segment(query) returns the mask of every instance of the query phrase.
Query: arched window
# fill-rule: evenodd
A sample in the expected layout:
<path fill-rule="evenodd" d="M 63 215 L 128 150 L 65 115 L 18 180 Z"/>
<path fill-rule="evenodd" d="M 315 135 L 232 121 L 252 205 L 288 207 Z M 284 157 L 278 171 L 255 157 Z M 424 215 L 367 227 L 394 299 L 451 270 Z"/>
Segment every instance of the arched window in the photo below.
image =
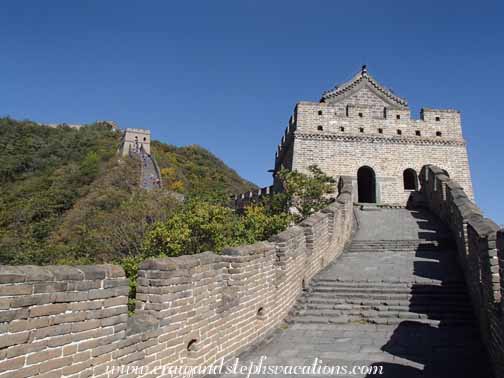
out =
<path fill-rule="evenodd" d="M 418 190 L 418 180 L 416 171 L 413 169 L 409 168 L 405 170 L 404 169 L 403 175 L 404 189 L 407 190 Z"/>
<path fill-rule="evenodd" d="M 363 203 L 376 203 L 376 179 L 374 170 L 370 167 L 364 166 L 360 167 L 357 173 L 358 193 L 358 202 Z"/>

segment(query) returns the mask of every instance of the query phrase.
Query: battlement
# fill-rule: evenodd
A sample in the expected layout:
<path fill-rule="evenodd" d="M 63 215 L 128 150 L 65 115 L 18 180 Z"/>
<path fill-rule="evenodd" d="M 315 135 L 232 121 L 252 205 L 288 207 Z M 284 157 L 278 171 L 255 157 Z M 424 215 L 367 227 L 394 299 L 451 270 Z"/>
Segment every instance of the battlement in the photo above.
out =
<path fill-rule="evenodd" d="M 66 127 L 77 129 L 87 126 L 86 124 L 69 124 L 65 123 L 55 124 L 43 124 L 39 123 L 39 125 L 49 127 L 51 128 Z M 108 126 L 112 129 L 115 130 L 120 130 L 119 127 L 116 122 L 112 121 L 98 120 L 94 122 L 96 124 Z"/>
<path fill-rule="evenodd" d="M 463 140 L 460 117 L 460 113 L 456 110 L 446 109 L 422 109 L 420 119 L 413 119 L 409 109 L 400 109 L 384 107 L 381 114 L 377 115 L 374 107 L 367 105 L 360 105 L 348 104 L 343 109 L 327 103 L 301 102 L 297 106 L 297 120 L 296 129 L 303 133 L 316 133 L 355 134 L 359 135 L 366 134 L 400 137 L 426 137 L 436 139 L 442 139 Z"/>
<path fill-rule="evenodd" d="M 250 204 L 255 203 L 259 203 L 263 198 L 271 196 L 275 193 L 274 186 L 265 187 L 255 190 L 236 195 L 232 197 L 234 204 L 235 209 L 241 209 Z"/>
<path fill-rule="evenodd" d="M 137 128 L 126 128 L 125 130 L 126 136 L 131 136 L 137 134 L 139 134 L 150 135 L 151 133 L 149 129 Z"/>
<path fill-rule="evenodd" d="M 284 132 L 280 143 L 277 148 L 275 155 L 275 167 L 274 172 L 279 171 L 281 167 L 288 169 L 292 169 L 293 146 L 294 138 L 294 134 L 297 128 L 297 107 L 295 107 L 293 115 L 289 119 L 288 125 Z"/>

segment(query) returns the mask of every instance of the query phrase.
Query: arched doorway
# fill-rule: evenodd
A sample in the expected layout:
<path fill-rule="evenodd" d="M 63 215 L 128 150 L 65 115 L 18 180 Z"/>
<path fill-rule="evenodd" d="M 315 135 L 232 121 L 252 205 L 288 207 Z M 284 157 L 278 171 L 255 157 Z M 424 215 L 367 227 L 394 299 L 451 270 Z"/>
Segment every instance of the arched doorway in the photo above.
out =
<path fill-rule="evenodd" d="M 416 171 L 413 169 L 409 168 L 403 171 L 403 179 L 404 189 L 407 190 L 418 190 L 418 179 Z"/>
<path fill-rule="evenodd" d="M 359 169 L 357 173 L 358 195 L 358 203 L 376 203 L 376 180 L 375 173 L 373 169 L 367 166 L 364 166 Z"/>

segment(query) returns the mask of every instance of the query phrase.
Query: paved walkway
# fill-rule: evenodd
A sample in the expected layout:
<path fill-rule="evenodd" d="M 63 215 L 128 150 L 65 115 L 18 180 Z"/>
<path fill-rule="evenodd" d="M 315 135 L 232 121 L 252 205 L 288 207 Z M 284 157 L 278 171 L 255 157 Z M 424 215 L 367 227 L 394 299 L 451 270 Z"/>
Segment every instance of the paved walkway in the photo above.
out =
<path fill-rule="evenodd" d="M 138 157 L 142 165 L 142 171 L 141 184 L 142 188 L 149 190 L 156 189 L 160 187 L 160 182 L 158 174 L 155 168 L 153 160 L 151 156 L 145 153 L 138 153 Z"/>
<path fill-rule="evenodd" d="M 449 230 L 443 225 L 438 222 L 435 217 L 424 211 L 400 209 L 382 209 L 380 210 L 356 211 L 356 216 L 360 226 L 354 240 L 397 240 L 438 239 L 444 237 L 449 237 Z"/>
<path fill-rule="evenodd" d="M 486 378 L 491 376 L 466 293 L 462 276 L 456 264 L 455 252 L 436 243 L 446 238 L 446 230 L 427 213 L 394 209 L 388 210 L 359 212 L 360 228 L 350 249 L 314 278 L 310 291 L 299 301 L 298 310 L 289 326 L 280 331 L 269 343 L 265 342 L 240 356 L 240 364 L 258 363 L 264 355 L 262 365 L 314 365 L 336 366 L 348 370 L 351 374 L 307 374 L 306 377 L 327 376 L 404 378 L 420 377 L 435 378 L 459 377 Z M 366 369 L 383 367 L 382 374 L 374 374 Z M 266 377 L 270 374 L 257 374 L 253 377 Z M 246 375 L 226 375 L 226 377 L 238 377 Z M 292 374 L 277 374 L 282 378 Z"/>

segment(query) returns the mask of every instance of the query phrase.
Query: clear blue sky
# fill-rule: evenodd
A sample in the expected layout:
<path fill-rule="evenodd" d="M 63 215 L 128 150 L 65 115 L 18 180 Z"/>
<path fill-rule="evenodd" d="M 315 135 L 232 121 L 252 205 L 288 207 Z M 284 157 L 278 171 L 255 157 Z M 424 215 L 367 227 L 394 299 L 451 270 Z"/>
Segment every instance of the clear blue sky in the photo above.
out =
<path fill-rule="evenodd" d="M 114 120 L 122 127 L 143 127 L 152 129 L 154 139 L 178 145 L 199 144 L 209 149 L 246 178 L 262 186 L 270 184 L 275 150 L 295 104 L 299 100 L 318 100 L 321 92 L 350 77 L 365 63 L 376 78 L 401 96 L 408 98 L 415 117 L 421 106 L 455 108 L 462 111 L 464 132 L 467 139 L 477 202 L 497 223 L 504 224 L 504 204 L 501 195 L 504 184 L 503 161 L 504 131 L 503 115 L 504 61 L 504 6 L 496 1 L 317 1 L 227 1 L 7 1 L 0 3 L 0 114 L 43 122 L 85 123 L 99 119 Z"/>

